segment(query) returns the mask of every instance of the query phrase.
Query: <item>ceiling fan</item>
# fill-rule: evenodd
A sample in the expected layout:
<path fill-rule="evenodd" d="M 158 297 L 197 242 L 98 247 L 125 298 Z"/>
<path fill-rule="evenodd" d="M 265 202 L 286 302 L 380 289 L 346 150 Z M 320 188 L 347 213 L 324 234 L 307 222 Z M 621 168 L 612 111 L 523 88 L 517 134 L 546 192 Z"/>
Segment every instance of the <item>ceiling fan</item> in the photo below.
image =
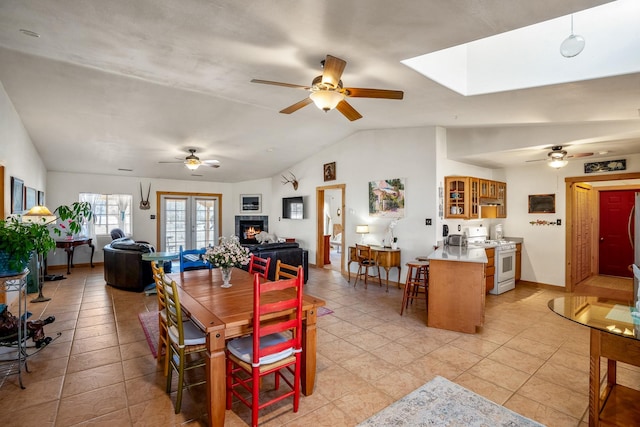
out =
<path fill-rule="evenodd" d="M 573 158 L 586 157 L 591 156 L 595 153 L 589 152 L 581 153 L 577 153 L 570 155 L 568 153 L 562 146 L 559 145 L 551 147 L 551 151 L 547 155 L 547 159 L 541 159 L 529 160 L 526 162 L 533 162 L 547 160 L 549 166 L 558 169 L 563 167 L 568 164 L 568 159 Z"/>
<path fill-rule="evenodd" d="M 359 120 L 363 116 L 346 101 L 347 97 L 397 99 L 403 99 L 403 91 L 391 90 L 343 87 L 341 76 L 346 65 L 346 61 L 328 54 L 325 60 L 321 61 L 324 69 L 322 74 L 313 79 L 311 86 L 307 86 L 255 79 L 250 82 L 308 90 L 311 94 L 306 98 L 280 111 L 279 113 L 290 114 L 313 102 L 320 109 L 327 112 L 335 108 L 351 121 Z"/>
<path fill-rule="evenodd" d="M 158 163 L 182 163 L 189 169 L 193 171 L 197 170 L 199 166 L 207 166 L 215 168 L 219 168 L 221 163 L 217 160 L 204 160 L 202 161 L 195 155 L 196 149 L 188 149 L 190 154 L 183 159 L 177 157 L 176 159 L 181 161 L 161 161 Z"/>

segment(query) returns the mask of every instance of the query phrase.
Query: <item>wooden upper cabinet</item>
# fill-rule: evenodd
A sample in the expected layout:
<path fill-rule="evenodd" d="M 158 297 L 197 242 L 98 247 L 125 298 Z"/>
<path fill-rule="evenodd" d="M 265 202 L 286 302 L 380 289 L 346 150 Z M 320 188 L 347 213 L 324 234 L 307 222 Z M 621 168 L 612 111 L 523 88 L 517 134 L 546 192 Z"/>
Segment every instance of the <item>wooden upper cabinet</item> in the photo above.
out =
<path fill-rule="evenodd" d="M 445 177 L 444 206 L 444 217 L 452 219 L 479 219 L 481 213 L 480 198 L 488 198 L 501 201 L 501 205 L 497 206 L 496 218 L 506 218 L 506 183 L 466 176 L 449 176 Z"/>
<path fill-rule="evenodd" d="M 468 219 L 480 219 L 480 207 L 479 203 L 480 191 L 480 180 L 477 178 L 469 177 L 470 196 L 469 205 L 469 212 Z"/>
<path fill-rule="evenodd" d="M 445 192 L 444 196 L 445 200 L 445 218 L 456 218 L 463 219 L 468 218 L 469 212 L 469 204 L 470 194 L 469 177 L 457 177 L 445 177 Z"/>
<path fill-rule="evenodd" d="M 502 182 L 497 182 L 497 198 L 501 203 L 497 207 L 497 218 L 507 218 L 507 207 L 506 200 L 507 188 L 507 184 Z"/>

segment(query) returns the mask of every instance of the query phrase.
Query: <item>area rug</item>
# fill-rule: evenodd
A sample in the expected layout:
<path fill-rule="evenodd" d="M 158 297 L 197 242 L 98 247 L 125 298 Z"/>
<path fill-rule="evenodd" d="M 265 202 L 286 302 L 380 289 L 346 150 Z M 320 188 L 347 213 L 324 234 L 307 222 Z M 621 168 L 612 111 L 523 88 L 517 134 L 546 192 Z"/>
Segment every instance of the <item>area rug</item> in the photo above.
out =
<path fill-rule="evenodd" d="M 359 426 L 458 426 L 475 426 L 543 427 L 543 425 L 518 414 L 441 377 L 437 376 L 432 380 L 358 425 Z"/>
<path fill-rule="evenodd" d="M 151 312 L 144 312 L 139 314 L 138 316 L 147 340 L 149 346 L 154 358 L 157 358 L 157 347 L 159 336 L 158 311 L 153 311 Z"/>
<path fill-rule="evenodd" d="M 317 311 L 317 317 L 319 317 L 331 314 L 333 313 L 333 310 L 330 309 L 326 307 L 319 307 Z"/>

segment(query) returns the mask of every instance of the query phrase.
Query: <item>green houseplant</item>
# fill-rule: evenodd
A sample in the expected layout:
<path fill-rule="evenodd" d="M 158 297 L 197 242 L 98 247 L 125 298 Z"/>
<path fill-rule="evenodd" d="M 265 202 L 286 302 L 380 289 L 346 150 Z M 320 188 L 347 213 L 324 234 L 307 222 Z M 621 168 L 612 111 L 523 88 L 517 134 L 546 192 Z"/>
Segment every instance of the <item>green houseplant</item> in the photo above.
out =
<path fill-rule="evenodd" d="M 75 202 L 70 205 L 60 205 L 54 212 L 61 221 L 68 221 L 68 234 L 73 235 L 80 233 L 84 221 L 90 221 L 93 215 L 91 203 L 87 202 Z M 61 235 L 61 231 L 58 227 L 53 230 L 56 234 Z"/>
<path fill-rule="evenodd" d="M 16 274 L 22 272 L 28 263 L 32 253 L 44 254 L 55 248 L 55 240 L 50 236 L 49 229 L 45 223 L 40 223 L 36 222 L 26 223 L 22 222 L 20 217 L 12 217 L 5 220 L 0 220 L 0 274 L 5 275 Z"/>

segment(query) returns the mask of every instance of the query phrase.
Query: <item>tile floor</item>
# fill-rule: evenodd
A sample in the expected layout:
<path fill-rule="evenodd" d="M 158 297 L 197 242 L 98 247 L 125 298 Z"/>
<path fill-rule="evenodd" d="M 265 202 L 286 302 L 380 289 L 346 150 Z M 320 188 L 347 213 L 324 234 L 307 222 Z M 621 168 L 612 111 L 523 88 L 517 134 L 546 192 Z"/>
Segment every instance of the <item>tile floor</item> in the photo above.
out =
<path fill-rule="evenodd" d="M 336 271 L 312 268 L 307 288 L 310 293 L 325 299 L 333 314 L 319 318 L 317 383 L 315 394 L 302 398 L 299 413 L 293 414 L 289 404 L 261 416 L 262 426 L 353 426 L 438 375 L 445 377 L 515 411 L 549 426 L 586 426 L 588 421 L 588 329 L 563 319 L 548 310 L 546 303 L 549 299 L 564 295 L 564 291 L 519 284 L 515 290 L 499 296 L 487 295 L 485 325 L 475 336 L 425 327 L 426 310 L 415 303 L 403 317 L 399 315 L 401 291 L 393 286 L 388 293 L 376 285 L 353 287 Z M 16 374 L 0 378 L 0 410 L 3 426 L 57 426 L 90 425 L 145 426 L 206 425 L 203 389 L 196 387 L 185 393 L 182 414 L 174 415 L 175 393 L 168 395 L 164 392 L 165 379 L 152 356 L 137 317 L 143 310 L 155 310 L 156 297 L 121 291 L 105 286 L 102 269 L 77 268 L 65 280 L 45 283 L 44 294 L 53 298 L 49 303 L 28 304 L 35 318 L 56 315 L 56 322 L 46 327 L 48 336 L 62 331 L 62 336 L 28 361 L 31 372 L 23 375 L 26 390 L 19 390 Z M 619 368 L 621 383 L 640 390 L 640 369 L 624 365 Z M 245 426 L 249 419 L 248 411 L 237 409 L 226 413 L 226 426 Z"/>

